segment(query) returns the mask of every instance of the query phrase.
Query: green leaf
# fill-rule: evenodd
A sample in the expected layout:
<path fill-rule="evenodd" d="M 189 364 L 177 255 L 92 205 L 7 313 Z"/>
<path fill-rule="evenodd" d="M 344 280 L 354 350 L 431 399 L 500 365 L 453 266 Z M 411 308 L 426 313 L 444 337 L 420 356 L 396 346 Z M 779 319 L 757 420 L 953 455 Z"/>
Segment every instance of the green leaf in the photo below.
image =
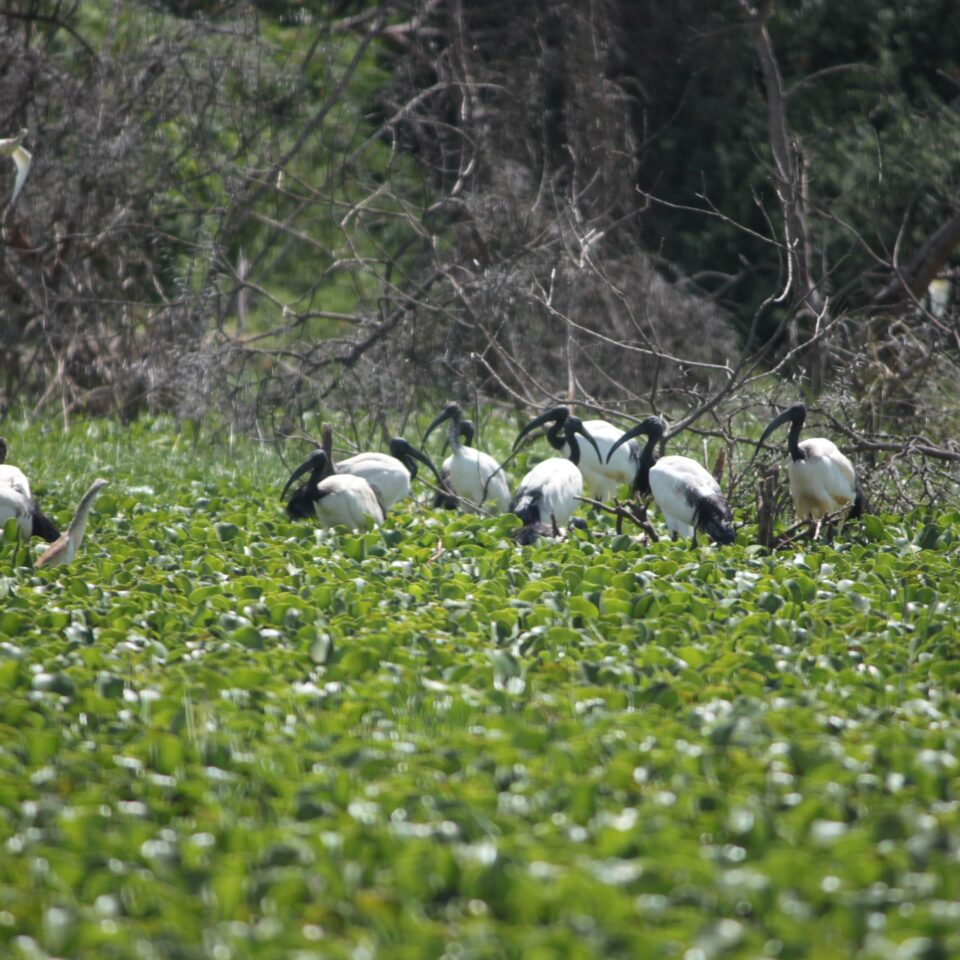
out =
<path fill-rule="evenodd" d="M 240 533 L 240 529 L 235 523 L 220 521 L 222 522 L 215 522 L 213 525 L 217 538 L 222 542 L 228 542 L 234 540 Z"/>

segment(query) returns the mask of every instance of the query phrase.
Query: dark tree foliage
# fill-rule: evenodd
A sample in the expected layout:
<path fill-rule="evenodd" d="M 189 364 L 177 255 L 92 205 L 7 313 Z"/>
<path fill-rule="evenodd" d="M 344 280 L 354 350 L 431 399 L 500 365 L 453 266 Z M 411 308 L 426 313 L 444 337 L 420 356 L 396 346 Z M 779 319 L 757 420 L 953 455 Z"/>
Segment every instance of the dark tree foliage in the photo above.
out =
<path fill-rule="evenodd" d="M 893 7 L 878 0 L 843 6 L 820 2 L 752 5 L 745 0 L 667 4 L 629 0 L 468 4 L 450 0 L 430 6 L 429 30 L 395 55 L 391 107 L 401 117 L 399 140 L 429 171 L 462 222 L 459 268 L 471 278 L 490 278 L 489 261 L 521 266 L 532 251 L 545 255 L 508 288 L 516 295 L 530 278 L 546 290 L 548 275 L 568 278 L 549 304 L 596 332 L 652 349 L 657 361 L 638 364 L 642 382 L 670 355 L 710 361 L 729 354 L 728 342 L 702 311 L 682 308 L 679 300 L 640 316 L 649 301 L 643 284 L 624 285 L 624 273 L 643 278 L 651 261 L 676 290 L 690 290 L 726 309 L 747 350 L 768 341 L 820 390 L 830 376 L 869 366 L 892 379 L 911 378 L 934 358 L 922 341 L 957 350 L 957 328 L 931 325 L 921 309 L 928 283 L 939 275 L 950 276 L 960 228 L 956 199 L 960 164 L 959 80 L 952 52 L 960 48 L 960 22 L 940 0 L 921 0 Z M 576 247 L 591 230 L 603 238 L 592 250 L 609 296 L 598 295 L 573 259 L 560 262 L 543 242 L 546 221 Z M 560 330 L 551 340 L 546 320 L 518 311 L 513 298 L 508 312 L 538 334 L 553 360 L 562 355 Z M 612 392 L 621 395 L 627 372 L 582 331 L 577 349 L 591 353 L 617 382 Z M 562 388 L 529 354 L 523 370 Z M 604 390 L 577 369 L 587 392 Z M 920 316 L 904 329 L 903 308 Z"/>
<path fill-rule="evenodd" d="M 950 281 L 960 230 L 959 20 L 946 0 L 795 2 L 607 0 L 383 0 L 163 0 L 125 4 L 25 0 L 0 10 L 0 137 L 26 126 L 34 163 L 26 191 L 3 211 L 0 255 L 1 403 L 135 414 L 145 403 L 195 416 L 211 405 L 249 421 L 266 410 L 290 417 L 318 403 L 411 409 L 424 396 L 485 393 L 528 405 L 559 397 L 610 405 L 683 401 L 688 409 L 707 410 L 764 365 L 803 376 L 815 390 L 830 382 L 911 410 L 914 387 L 933 365 L 952 361 L 959 343 L 947 283 L 936 314 L 924 309 L 931 280 Z"/>

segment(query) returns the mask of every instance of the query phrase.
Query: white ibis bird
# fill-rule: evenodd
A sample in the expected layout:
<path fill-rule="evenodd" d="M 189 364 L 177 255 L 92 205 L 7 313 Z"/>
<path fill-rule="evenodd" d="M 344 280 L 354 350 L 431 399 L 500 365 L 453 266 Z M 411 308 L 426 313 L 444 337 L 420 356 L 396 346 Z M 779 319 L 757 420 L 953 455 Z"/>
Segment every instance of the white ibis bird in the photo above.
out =
<path fill-rule="evenodd" d="M 539 531 L 550 523 L 554 530 L 567 525 L 583 491 L 583 477 L 577 465 L 581 458 L 581 448 L 576 438 L 578 434 L 584 437 L 599 456 L 596 443 L 579 418 L 568 414 L 562 428 L 570 459 L 556 457 L 540 462 L 524 476 L 510 505 L 510 510 L 520 517 L 528 534 L 520 533 L 521 542 L 534 542 Z M 514 444 L 514 451 L 529 432 L 542 424 L 538 418 L 522 428 Z"/>
<path fill-rule="evenodd" d="M 788 473 L 791 497 L 799 520 L 818 520 L 847 505 L 852 505 L 849 516 L 860 517 L 866 511 L 866 501 L 862 490 L 858 483 L 853 465 L 831 440 L 824 438 L 810 438 L 800 441 L 799 437 L 806 418 L 806 406 L 801 402 L 793 405 L 772 420 L 758 441 L 754 458 L 768 436 L 781 426 L 789 422 L 788 447 L 790 458 Z"/>
<path fill-rule="evenodd" d="M 21 145 L 28 131 L 23 128 L 17 136 L 10 138 L 0 139 L 0 156 L 11 156 L 16 166 L 16 177 L 10 202 L 11 206 L 15 203 L 29 173 L 32 161 L 32 154 Z"/>
<path fill-rule="evenodd" d="M 442 480 L 432 461 L 424 454 L 401 437 L 393 437 L 389 445 L 389 454 L 377 452 L 363 452 L 335 464 L 329 459 L 333 472 L 338 475 L 350 475 L 364 479 L 375 489 L 385 510 L 389 510 L 395 503 L 409 495 L 412 481 L 417 475 L 417 461 L 428 466 L 442 487 Z"/>
<path fill-rule="evenodd" d="M 510 501 L 509 481 L 502 468 L 492 456 L 471 446 L 474 434 L 474 426 L 471 421 L 463 419 L 462 408 L 456 403 L 449 403 L 428 427 L 423 437 L 424 446 L 431 432 L 443 422 L 450 421 L 448 440 L 453 453 L 443 462 L 440 473 L 442 484 L 470 507 L 482 507 L 493 513 L 502 513 L 508 509 Z"/>
<path fill-rule="evenodd" d="M 0 436 L 0 528 L 10 517 L 16 517 L 20 539 L 25 542 L 33 536 L 38 536 L 51 543 L 59 537 L 60 533 L 52 521 L 39 511 L 32 497 L 29 481 L 21 469 L 5 462 L 8 448 L 6 440 Z"/>
<path fill-rule="evenodd" d="M 632 443 L 610 456 L 612 449 L 623 434 L 623 429 L 603 420 L 588 420 L 582 423 L 594 441 L 594 447 L 583 449 L 579 467 L 586 486 L 597 500 L 603 501 L 614 494 L 619 486 L 633 483 L 635 469 L 635 458 L 639 456 L 639 444 Z M 535 419 L 528 427 L 542 426 L 548 423 L 553 424 L 546 432 L 546 437 L 551 446 L 565 455 L 569 452 L 564 432 L 564 423 L 571 414 L 567 406 L 556 406 Z"/>
<path fill-rule="evenodd" d="M 300 477 L 309 472 L 309 479 L 296 489 L 287 503 L 287 512 L 291 519 L 316 518 L 325 528 L 340 525 L 356 530 L 366 528 L 366 517 L 370 517 L 377 526 L 384 521 L 384 507 L 376 490 L 364 478 L 348 474 L 329 474 L 329 459 L 323 449 L 316 449 L 290 476 L 280 498 L 285 497 L 289 489 Z"/>
<path fill-rule="evenodd" d="M 66 532 L 62 535 L 43 552 L 36 563 L 38 567 L 69 563 L 74 559 L 83 539 L 88 518 L 94 501 L 102 488 L 108 485 L 109 481 L 101 478 L 94 481 L 81 500 Z"/>
<path fill-rule="evenodd" d="M 649 437 L 643 448 L 631 456 L 634 466 L 633 490 L 643 497 L 651 494 L 675 540 L 678 535 L 691 538 L 695 546 L 697 530 L 702 530 L 720 545 L 734 543 L 735 534 L 732 524 L 732 512 L 721 491 L 718 481 L 700 464 L 691 458 L 675 455 L 657 457 L 655 449 L 666 429 L 661 417 L 652 416 L 645 419 L 623 434 L 607 455 L 612 457 L 620 447 L 641 434 Z"/>

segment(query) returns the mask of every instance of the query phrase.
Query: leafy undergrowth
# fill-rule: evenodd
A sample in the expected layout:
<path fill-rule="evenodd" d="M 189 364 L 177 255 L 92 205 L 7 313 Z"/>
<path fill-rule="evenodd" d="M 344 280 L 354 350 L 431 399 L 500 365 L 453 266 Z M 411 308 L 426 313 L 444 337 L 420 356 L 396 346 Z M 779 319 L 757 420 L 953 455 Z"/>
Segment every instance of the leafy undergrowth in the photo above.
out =
<path fill-rule="evenodd" d="M 873 519 L 848 527 L 836 543 L 771 557 L 749 544 L 749 526 L 731 549 L 641 543 L 599 520 L 567 541 L 520 550 L 507 539 L 516 522 L 436 513 L 410 503 L 367 534 L 325 532 L 287 521 L 276 498 L 286 474 L 270 451 L 207 457 L 171 432 L 124 434 L 102 428 L 100 435 L 40 438 L 32 469 L 60 479 L 35 487 L 62 524 L 93 475 L 114 481 L 97 503 L 82 553 L 69 569 L 12 568 L 12 543 L 0 557 L 0 955 L 27 958 L 410 958 L 810 958 L 946 958 L 960 955 L 959 585 L 960 514 Z"/>

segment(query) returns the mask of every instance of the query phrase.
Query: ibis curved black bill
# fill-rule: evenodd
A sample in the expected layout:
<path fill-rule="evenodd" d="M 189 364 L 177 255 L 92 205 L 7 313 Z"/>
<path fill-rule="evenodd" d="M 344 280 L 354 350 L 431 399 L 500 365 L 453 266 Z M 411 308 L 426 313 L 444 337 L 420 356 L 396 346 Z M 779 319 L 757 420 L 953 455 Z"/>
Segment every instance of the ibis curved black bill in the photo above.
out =
<path fill-rule="evenodd" d="M 446 405 L 440 413 L 431 423 L 423 435 L 421 443 L 426 446 L 427 440 L 432 431 L 447 420 L 452 420 L 456 425 L 459 431 L 462 414 L 462 410 L 458 403 L 452 402 Z"/>
<path fill-rule="evenodd" d="M 646 418 L 624 433 L 618 439 L 611 447 L 607 455 L 606 460 L 607 464 L 615 452 L 619 447 L 642 434 L 648 436 L 648 443 L 652 445 L 658 442 L 662 438 L 666 428 L 663 420 L 655 415 Z"/>
<path fill-rule="evenodd" d="M 417 469 L 415 461 L 419 461 L 430 468 L 441 487 L 443 482 L 433 462 L 421 451 L 413 446 L 402 437 L 395 437 L 390 440 L 389 449 L 390 454 L 404 464 L 410 474 L 411 480 L 417 477 Z"/>
<path fill-rule="evenodd" d="M 783 411 L 770 422 L 757 442 L 753 456 L 751 460 L 751 464 L 759 453 L 762 446 L 769 436 L 780 427 L 787 423 L 791 423 L 791 433 L 798 435 L 804 423 L 807 409 L 803 403 L 797 403 Z"/>
<path fill-rule="evenodd" d="M 281 499 L 285 498 L 289 489 L 300 477 L 309 472 L 313 481 L 318 482 L 322 477 L 327 465 L 327 456 L 321 448 L 313 451 L 310 455 L 290 476 L 281 494 Z"/>
<path fill-rule="evenodd" d="M 569 408 L 565 406 L 556 406 L 535 418 L 523 427 L 516 439 L 513 446 L 514 452 L 524 437 L 537 428 L 545 425 L 549 423 L 559 427 L 565 424 L 570 417 Z"/>

